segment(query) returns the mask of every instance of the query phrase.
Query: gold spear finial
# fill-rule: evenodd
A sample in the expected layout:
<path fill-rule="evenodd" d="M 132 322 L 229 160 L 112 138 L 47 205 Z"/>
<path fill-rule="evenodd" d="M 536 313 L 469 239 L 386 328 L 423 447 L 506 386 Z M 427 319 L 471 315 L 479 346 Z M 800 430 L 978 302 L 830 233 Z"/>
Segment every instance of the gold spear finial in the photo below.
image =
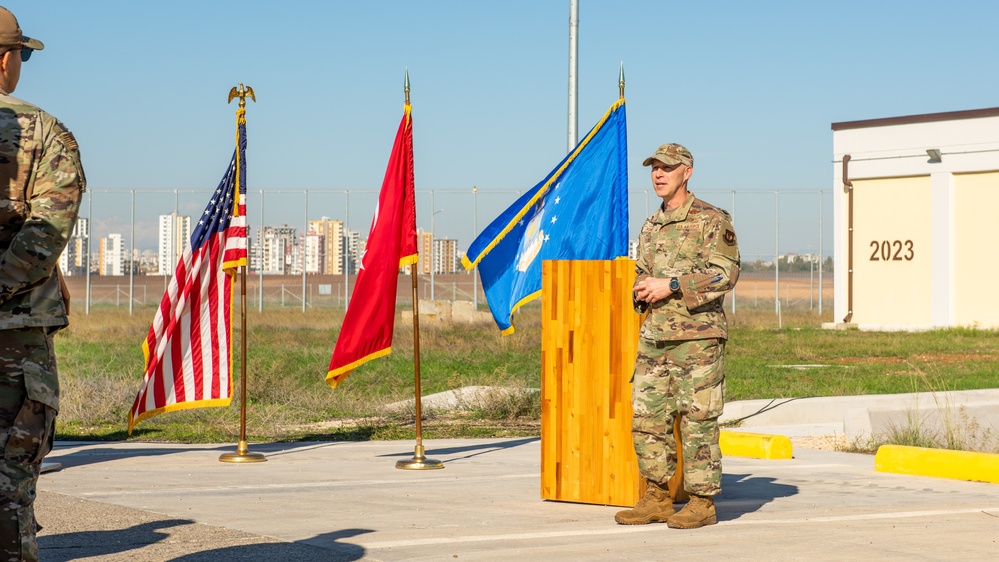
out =
<path fill-rule="evenodd" d="M 234 98 L 239 97 L 239 108 L 245 108 L 245 99 L 248 95 L 254 102 L 256 101 L 253 89 L 249 86 L 244 87 L 243 83 L 239 83 L 238 88 L 233 86 L 228 95 L 228 103 L 230 103 Z"/>
<path fill-rule="evenodd" d="M 619 83 L 619 87 L 620 99 L 624 99 L 625 82 L 625 78 L 623 64 L 623 60 L 620 66 Z"/>
<path fill-rule="evenodd" d="M 405 73 L 404 89 L 405 95 L 405 102 L 407 105 L 410 104 L 410 83 L 408 71 L 408 67 L 407 66 Z"/>

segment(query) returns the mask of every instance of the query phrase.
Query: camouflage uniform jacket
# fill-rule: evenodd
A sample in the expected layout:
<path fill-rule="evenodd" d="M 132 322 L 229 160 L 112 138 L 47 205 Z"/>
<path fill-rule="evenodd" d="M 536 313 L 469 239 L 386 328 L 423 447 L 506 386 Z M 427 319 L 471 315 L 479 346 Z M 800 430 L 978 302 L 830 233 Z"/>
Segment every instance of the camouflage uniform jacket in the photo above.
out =
<path fill-rule="evenodd" d="M 59 259 L 75 226 L 85 182 L 78 146 L 73 136 L 62 123 L 36 106 L 13 97 L 0 90 L 0 330 L 28 327 L 58 327 L 68 325 L 68 309 L 57 269 Z"/>
<path fill-rule="evenodd" d="M 640 338 L 656 341 L 671 341 L 716 338 L 727 339 L 727 322 L 723 306 L 724 294 L 735 286 L 740 272 L 740 256 L 731 217 L 724 211 L 704 202 L 689 194 L 683 204 L 669 212 L 662 207 L 644 222 L 639 238 L 636 283 L 648 277 L 678 278 L 682 289 L 668 298 L 652 304 L 640 332 Z M 642 312 L 648 306 L 643 302 L 635 302 L 636 311 Z"/>

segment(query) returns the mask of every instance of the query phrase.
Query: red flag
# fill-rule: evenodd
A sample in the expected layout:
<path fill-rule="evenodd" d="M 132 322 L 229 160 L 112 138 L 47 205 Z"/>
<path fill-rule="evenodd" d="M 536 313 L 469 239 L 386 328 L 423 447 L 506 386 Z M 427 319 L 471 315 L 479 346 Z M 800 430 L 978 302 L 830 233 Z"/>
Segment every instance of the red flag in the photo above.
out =
<path fill-rule="evenodd" d="M 411 105 L 406 103 L 385 175 L 354 290 L 331 360 L 326 380 L 331 387 L 335 387 L 355 368 L 368 361 L 391 353 L 399 267 L 417 263 L 417 253 L 412 138 Z"/>
<path fill-rule="evenodd" d="M 245 151 L 246 145 L 244 109 L 238 109 L 237 146 L 228 169 L 201 216 L 160 304 L 146 339 L 142 345 L 145 357 L 145 374 L 128 419 L 128 433 L 141 420 L 165 412 L 200 407 L 227 406 L 231 403 L 232 367 L 231 316 L 235 274 L 238 267 L 246 265 Z"/>

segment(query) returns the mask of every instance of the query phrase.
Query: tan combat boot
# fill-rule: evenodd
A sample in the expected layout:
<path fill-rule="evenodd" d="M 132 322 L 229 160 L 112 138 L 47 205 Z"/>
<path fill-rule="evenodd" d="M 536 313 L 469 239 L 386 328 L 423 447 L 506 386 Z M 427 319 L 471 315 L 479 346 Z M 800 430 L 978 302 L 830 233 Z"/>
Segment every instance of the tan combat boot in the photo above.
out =
<path fill-rule="evenodd" d="M 647 524 L 654 522 L 664 522 L 675 513 L 672 500 L 666 486 L 646 479 L 646 493 L 636 504 L 634 508 L 618 512 L 615 516 L 615 521 L 620 524 L 630 525 Z"/>
<path fill-rule="evenodd" d="M 711 496 L 700 496 L 692 494 L 687 504 L 678 512 L 674 515 L 668 518 L 667 524 L 670 528 L 687 529 L 699 528 L 708 525 L 716 524 L 717 520 L 715 507 Z"/>

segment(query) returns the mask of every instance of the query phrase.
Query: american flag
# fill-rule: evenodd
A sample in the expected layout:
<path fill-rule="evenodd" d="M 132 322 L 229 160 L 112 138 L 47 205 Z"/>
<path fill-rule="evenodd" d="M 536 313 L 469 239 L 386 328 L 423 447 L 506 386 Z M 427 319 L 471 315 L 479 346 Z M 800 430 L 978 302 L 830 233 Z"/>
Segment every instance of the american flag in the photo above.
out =
<path fill-rule="evenodd" d="M 129 415 L 128 432 L 141 420 L 166 412 L 201 407 L 228 406 L 231 400 L 232 370 L 231 314 L 235 277 L 238 267 L 247 265 L 245 185 L 245 108 L 237 111 L 237 147 L 227 170 L 200 218 L 159 306 L 143 347 L 145 358 L 145 370 L 143 380 Z"/>

